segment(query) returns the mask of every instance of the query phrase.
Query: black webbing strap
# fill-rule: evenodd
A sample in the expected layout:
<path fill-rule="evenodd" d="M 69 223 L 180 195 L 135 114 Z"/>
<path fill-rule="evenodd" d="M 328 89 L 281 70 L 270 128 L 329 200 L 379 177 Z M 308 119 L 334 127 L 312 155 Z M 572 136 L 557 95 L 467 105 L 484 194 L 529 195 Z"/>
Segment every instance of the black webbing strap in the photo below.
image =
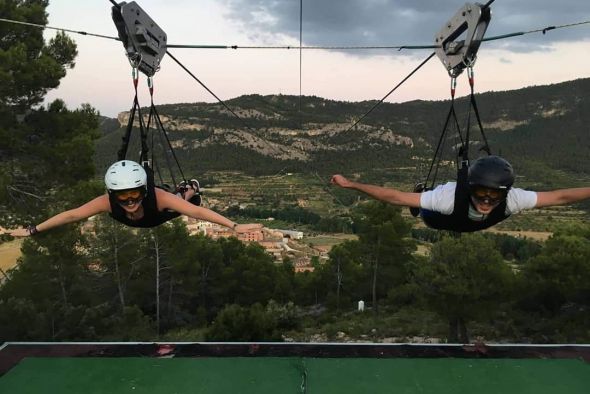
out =
<path fill-rule="evenodd" d="M 131 133 L 132 133 L 136 112 L 137 114 L 140 128 L 141 146 L 141 151 L 139 161 L 141 163 L 147 162 L 149 149 L 147 142 L 147 132 L 139 103 L 138 97 L 137 84 L 138 86 L 137 70 L 134 68 L 132 73 L 135 93 L 133 104 L 130 114 L 125 134 L 122 138 L 122 145 L 118 152 L 118 161 L 126 159 Z"/>
<path fill-rule="evenodd" d="M 128 122 L 124 136 L 122 138 L 122 145 L 118 152 L 118 161 L 124 160 L 126 156 L 131 133 L 133 126 L 136 109 L 136 101 L 134 101 L 129 117 Z"/>
<path fill-rule="evenodd" d="M 187 181 L 171 143 L 166 130 L 162 122 L 159 114 L 153 100 L 153 81 L 151 77 L 148 78 L 148 84 L 151 101 L 150 110 L 148 120 L 148 131 L 153 123 L 155 123 L 154 127 L 158 132 L 158 136 L 160 144 L 163 148 L 163 155 L 170 173 L 174 185 L 178 184 L 175 176 L 172 170 L 173 164 L 171 161 L 170 156 L 164 147 L 167 146 L 170 153 L 173 158 L 182 180 L 186 183 Z M 152 165 L 155 170 L 162 186 L 164 183 L 159 164 L 154 154 L 154 150 L 152 150 Z M 154 146 L 154 135 L 152 132 L 152 146 Z"/>
<path fill-rule="evenodd" d="M 463 139 L 456 112 L 455 109 L 455 100 L 456 78 L 451 78 L 451 101 L 449 110 L 436 148 L 424 185 L 428 189 L 433 189 L 435 184 L 443 154 L 446 137 L 447 132 L 451 124 L 454 124 L 462 146 L 464 145 Z M 434 169 L 434 173 L 429 187 L 429 179 Z"/>
<path fill-rule="evenodd" d="M 465 137 L 464 139 L 458 121 L 454 106 L 455 90 L 456 79 L 451 77 L 451 101 L 450 108 L 431 163 L 429 171 L 424 184 L 427 189 L 433 189 L 435 184 L 443 154 L 446 134 L 452 121 L 454 122 L 457 132 L 457 134 L 461 141 L 461 146 L 457 154 L 457 168 L 459 169 L 469 165 L 469 152 L 471 137 L 471 121 L 472 111 L 475 116 L 484 144 L 480 149 L 491 155 L 491 150 L 486 136 L 484 130 L 474 93 L 474 75 L 472 66 L 467 68 L 470 87 L 470 95 L 467 122 L 465 129 Z M 431 175 L 433 175 L 430 185 L 429 182 Z"/>
<path fill-rule="evenodd" d="M 168 147 L 178 169 L 182 179 L 186 182 L 186 179 L 179 162 L 175 152 L 169 139 L 168 134 L 163 125 L 156 107 L 152 104 L 156 118 L 159 131 L 160 138 L 164 137 L 166 141 Z M 168 155 L 165 155 L 168 163 L 168 167 L 171 168 L 171 164 L 170 164 Z"/>
<path fill-rule="evenodd" d="M 122 145 L 118 152 L 118 160 L 123 160 L 126 158 L 131 135 L 137 113 L 141 142 L 141 149 L 139 161 L 152 174 L 153 179 L 157 175 L 160 185 L 165 185 L 159 163 L 156 159 L 154 145 L 154 132 L 151 133 L 151 145 L 152 147 L 151 158 L 147 157 L 150 150 L 148 142 L 148 134 L 153 126 L 158 132 L 159 141 L 162 147 L 166 146 L 173 158 L 180 174 L 181 178 L 186 182 L 185 177 L 174 150 L 153 101 L 153 88 L 151 78 L 148 78 L 148 85 L 150 90 L 151 102 L 147 123 L 147 126 L 144 121 L 139 103 L 137 85 L 138 85 L 137 70 L 133 68 L 133 78 L 135 94 L 125 133 L 122 139 Z M 163 148 L 163 154 L 174 185 L 178 184 L 172 169 L 173 164 L 165 148 Z M 153 170 L 149 168 L 151 163 Z"/>
<path fill-rule="evenodd" d="M 488 155 L 491 155 L 491 149 L 485 134 L 484 130 L 480 116 L 475 98 L 475 96 L 472 90 L 471 97 L 471 105 L 476 116 L 476 117 L 481 134 L 485 145 L 480 149 L 486 151 Z"/>
<path fill-rule="evenodd" d="M 491 155 L 491 149 L 485 134 L 483 126 L 476 101 L 474 91 L 474 75 L 472 67 L 468 67 L 467 71 L 470 87 L 470 103 L 467 123 L 466 128 L 466 133 L 465 142 L 462 146 L 462 157 L 464 162 L 469 162 L 470 131 L 471 125 L 471 111 L 475 114 L 478 126 L 484 142 L 484 146 L 479 149 L 485 151 L 489 155 Z"/>

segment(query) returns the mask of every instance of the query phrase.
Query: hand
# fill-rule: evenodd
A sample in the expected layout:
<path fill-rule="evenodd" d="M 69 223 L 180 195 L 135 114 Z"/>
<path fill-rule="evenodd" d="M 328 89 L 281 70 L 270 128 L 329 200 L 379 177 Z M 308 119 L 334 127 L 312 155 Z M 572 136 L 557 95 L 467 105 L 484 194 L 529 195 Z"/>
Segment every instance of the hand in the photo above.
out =
<path fill-rule="evenodd" d="M 348 180 L 348 179 L 341 175 L 337 174 L 338 175 L 334 175 L 331 179 L 331 183 L 338 186 L 345 188 L 349 188 L 352 186 L 352 182 Z"/>
<path fill-rule="evenodd" d="M 26 228 L 9 229 L 5 229 L 0 227 L 0 233 L 3 234 L 8 234 L 14 237 L 27 237 L 31 235 L 28 229 Z"/>
<path fill-rule="evenodd" d="M 262 230 L 263 225 L 261 224 L 252 223 L 250 224 L 239 224 L 235 226 L 234 231 L 239 234 L 260 230 Z"/>

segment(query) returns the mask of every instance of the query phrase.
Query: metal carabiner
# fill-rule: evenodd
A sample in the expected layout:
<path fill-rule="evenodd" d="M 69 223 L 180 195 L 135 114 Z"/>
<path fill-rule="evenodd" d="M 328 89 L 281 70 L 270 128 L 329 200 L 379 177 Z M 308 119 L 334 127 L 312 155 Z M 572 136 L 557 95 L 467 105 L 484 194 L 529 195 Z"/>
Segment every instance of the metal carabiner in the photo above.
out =
<path fill-rule="evenodd" d="M 128 54 L 127 56 L 131 65 L 134 69 L 138 69 L 142 62 L 142 54 L 138 52 L 136 52 L 132 54 Z"/>
<path fill-rule="evenodd" d="M 466 69 L 467 68 L 472 68 L 475 64 L 477 59 L 477 55 L 475 54 L 470 58 L 464 58 L 462 62 Z"/>

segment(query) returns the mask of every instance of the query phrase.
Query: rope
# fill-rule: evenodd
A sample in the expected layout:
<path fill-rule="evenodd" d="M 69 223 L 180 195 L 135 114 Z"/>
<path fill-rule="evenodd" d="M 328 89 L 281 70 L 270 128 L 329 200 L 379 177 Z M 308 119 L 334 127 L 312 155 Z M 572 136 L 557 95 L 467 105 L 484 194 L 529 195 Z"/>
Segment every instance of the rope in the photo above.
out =
<path fill-rule="evenodd" d="M 477 104 L 475 99 L 474 88 L 474 72 L 472 67 L 468 67 L 468 74 L 470 86 L 470 103 L 477 120 L 480 131 L 485 145 L 480 149 L 486 151 L 488 155 L 491 155 L 491 149 L 485 134 L 482 122 L 480 116 Z"/>
<path fill-rule="evenodd" d="M 547 27 L 530 30 L 505 34 L 491 37 L 482 39 L 482 41 L 490 41 L 508 38 L 525 35 L 527 34 L 538 33 L 540 32 L 545 35 L 549 31 L 558 29 L 567 28 L 583 25 L 590 24 L 590 20 L 586 21 L 554 26 L 547 26 Z"/>
<path fill-rule="evenodd" d="M 185 49 L 269 49 L 278 49 L 325 50 L 391 50 L 395 49 L 399 51 L 404 50 L 436 49 L 441 46 L 427 44 L 425 45 L 406 45 L 384 46 L 297 46 L 287 45 L 265 46 L 245 46 L 233 45 L 175 44 L 169 44 L 166 48 Z M 514 32 L 485 38 L 480 41 L 484 42 L 498 40 L 540 32 L 546 34 L 548 31 L 590 24 L 590 20 L 560 25 L 553 25 L 526 31 Z M 44 29 L 49 29 L 73 33 L 82 35 L 121 41 L 118 37 L 104 35 L 93 33 L 43 25 L 2 18 L 0 18 L 0 22 L 24 25 Z M 110 0 L 115 5 L 114 1 Z"/>
<path fill-rule="evenodd" d="M 238 119 L 248 130 L 252 130 L 244 120 L 238 115 L 221 99 L 212 91 L 201 81 L 177 59 L 168 51 L 167 52 L 168 56 L 170 57 L 185 71 L 197 82 L 214 97 L 218 100 L 218 102 Z"/>
<path fill-rule="evenodd" d="M 167 133 L 162 123 L 158 112 L 156 108 L 152 102 L 152 104 L 157 122 L 158 126 L 159 126 L 160 134 L 161 135 L 163 134 L 166 140 L 167 144 L 179 170 L 182 179 L 186 182 L 186 179 L 183 172 L 169 138 Z M 168 161 L 168 157 L 166 154 L 165 156 L 169 166 L 169 168 L 171 168 L 170 164 Z"/>
<path fill-rule="evenodd" d="M 452 86 L 451 103 L 449 111 L 447 115 L 446 120 L 435 151 L 427 176 L 424 183 L 424 186 L 428 187 L 428 183 L 433 170 L 435 171 L 432 180 L 431 189 L 433 188 L 437 178 L 441 160 L 442 160 L 442 153 L 444 150 L 445 136 L 447 132 L 450 120 L 453 119 L 459 135 L 461 134 L 454 106 L 455 99 L 454 94 L 454 82 L 452 81 Z"/>
<path fill-rule="evenodd" d="M 303 32 L 302 28 L 303 14 L 303 0 L 300 0 L 300 18 L 299 47 L 299 112 L 301 123 L 301 127 L 302 129 L 301 108 L 302 85 L 302 38 Z"/>
<path fill-rule="evenodd" d="M 368 111 L 362 116 L 348 129 L 344 132 L 347 132 L 351 130 L 367 116 L 377 107 L 384 102 L 385 99 L 404 83 L 416 72 L 430 60 L 435 54 L 434 51 L 412 71 L 400 82 L 392 89 Z"/>
<path fill-rule="evenodd" d="M 490 0 L 481 8 L 485 9 L 489 7 L 495 0 Z"/>
<path fill-rule="evenodd" d="M 394 49 L 400 50 L 405 49 L 435 49 L 441 47 L 436 45 L 402 45 L 400 46 L 302 46 L 301 49 L 306 50 L 364 50 L 385 49 L 389 50 Z M 168 48 L 191 49 L 256 49 L 299 49 L 301 46 L 286 45 L 264 46 L 249 46 L 227 45 L 201 45 L 197 44 L 193 45 L 181 44 L 171 44 L 166 46 Z"/>
<path fill-rule="evenodd" d="M 335 195 L 330 191 L 329 187 L 324 186 L 329 182 L 327 182 L 321 178 L 317 171 L 314 171 L 314 174 L 319 181 L 321 186 L 324 190 L 326 192 L 340 204 L 347 211 L 349 210 L 343 202 Z"/>
<path fill-rule="evenodd" d="M 300 49 L 307 50 L 388 50 L 397 49 L 398 51 L 405 50 L 434 49 L 440 48 L 440 45 L 408 45 L 386 46 L 304 46 Z M 483 42 L 499 40 L 519 36 L 536 33 L 546 34 L 548 31 L 590 24 L 590 20 L 560 25 L 553 25 L 526 31 L 513 32 L 485 38 L 481 40 Z M 171 48 L 198 49 L 288 49 L 286 50 L 299 48 L 300 47 L 287 45 L 281 46 L 249 46 L 227 45 L 175 45 L 173 44 L 166 47 Z"/>
<path fill-rule="evenodd" d="M 431 163 L 424 185 L 427 186 L 434 168 L 434 173 L 430 189 L 434 188 L 444 150 L 445 136 L 448 130 L 449 122 L 453 117 L 458 136 L 461 141 L 461 148 L 457 155 L 457 168 L 459 168 L 459 156 L 464 163 L 469 163 L 470 133 L 472 111 L 475 115 L 477 123 L 485 145 L 479 149 L 491 155 L 491 149 L 487 138 L 485 134 L 474 93 L 474 73 L 471 65 L 467 70 L 470 87 L 470 98 L 465 133 L 465 139 L 463 139 L 460 126 L 459 125 L 454 107 L 455 97 L 455 78 L 451 78 L 451 102 L 450 109 L 448 114 Z"/>
<path fill-rule="evenodd" d="M 45 25 L 37 24 L 26 22 L 13 20 L 2 18 L 0 18 L 0 22 L 10 23 L 15 24 L 28 26 L 35 27 L 43 29 L 47 29 L 73 33 L 87 36 L 91 36 L 108 39 L 119 41 L 122 41 L 117 37 L 115 37 L 98 34 L 85 32 L 86 31 L 79 31 L 62 28 L 54 27 Z"/>

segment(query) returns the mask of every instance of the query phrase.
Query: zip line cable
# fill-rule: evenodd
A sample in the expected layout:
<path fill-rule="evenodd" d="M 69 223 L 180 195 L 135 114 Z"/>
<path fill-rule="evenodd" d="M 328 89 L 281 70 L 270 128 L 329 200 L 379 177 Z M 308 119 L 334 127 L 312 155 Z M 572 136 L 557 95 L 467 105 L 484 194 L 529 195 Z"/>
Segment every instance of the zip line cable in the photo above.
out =
<path fill-rule="evenodd" d="M 399 51 L 403 50 L 436 49 L 440 47 L 436 45 L 408 45 L 386 46 L 298 46 L 288 45 L 266 46 L 249 46 L 227 45 L 199 45 L 169 44 L 166 48 L 185 49 L 235 49 L 278 49 L 325 50 L 390 50 L 395 49 Z M 590 24 L 590 20 L 560 25 L 555 25 L 524 31 L 510 33 L 484 38 L 480 41 L 485 42 L 498 40 L 536 33 L 541 33 L 546 34 L 548 31 Z M 0 18 L 0 22 L 24 25 L 44 29 L 63 31 L 82 35 L 121 41 L 118 37 L 104 35 L 93 33 L 43 25 L 2 18 Z"/>
<path fill-rule="evenodd" d="M 302 39 L 303 31 L 302 27 L 303 19 L 303 0 L 300 0 L 300 15 L 299 23 L 300 21 L 299 32 L 299 112 L 301 123 L 301 128 L 303 128 L 301 116 L 301 107 L 302 85 Z"/>
<path fill-rule="evenodd" d="M 390 50 L 395 49 L 399 51 L 404 50 L 433 49 L 441 48 L 439 45 L 427 45 L 408 45 L 386 46 L 301 46 L 302 50 Z M 485 42 L 499 40 L 513 37 L 526 35 L 540 32 L 545 34 L 549 31 L 553 30 L 590 24 L 590 20 L 567 24 L 555 25 L 529 30 L 510 33 L 484 38 L 480 41 Z M 167 46 L 168 48 L 191 49 L 281 49 L 293 49 L 300 48 L 297 46 L 286 45 L 282 46 L 249 46 L 227 45 L 176 45 L 172 44 Z"/>
<path fill-rule="evenodd" d="M 301 114 L 302 60 L 302 49 L 348 50 L 369 49 L 398 49 L 398 51 L 405 49 L 435 49 L 439 47 L 435 45 L 413 45 L 391 46 L 316 46 L 302 47 L 302 0 L 300 0 L 300 41 L 299 45 L 300 57 L 300 97 L 299 106 Z M 525 31 L 511 33 L 485 38 L 481 42 L 504 39 L 529 34 L 541 32 L 545 35 L 547 31 L 589 24 L 590 20 L 568 24 L 551 26 Z M 24 25 L 44 29 L 48 29 L 95 37 L 121 41 L 118 37 L 115 37 L 92 33 L 25 22 L 0 18 L 0 22 L 10 23 Z M 235 45 L 231 46 L 215 45 L 167 45 L 167 48 L 179 48 L 238 49 L 292 49 L 296 48 L 292 46 L 240 46 Z M 168 51 L 166 52 L 173 60 L 214 97 L 248 129 L 252 130 L 241 117 L 240 117 L 223 101 Z M 431 55 L 405 78 L 347 130 L 347 132 L 353 128 L 363 119 L 367 116 L 401 85 L 429 60 L 433 57 L 435 53 L 431 53 Z M 488 7 L 496 0 L 491 0 L 484 5 L 484 9 Z M 120 6 L 113 0 L 109 0 L 115 7 L 120 8 Z"/>
<path fill-rule="evenodd" d="M 238 119 L 242 122 L 243 126 L 245 126 L 248 130 L 252 130 L 246 122 L 238 115 L 221 99 L 211 90 L 198 78 L 187 68 L 175 57 L 167 50 L 167 55 L 171 58 L 185 71 L 208 92 L 217 99 L 220 104 Z"/>
<path fill-rule="evenodd" d="M 380 100 L 362 116 L 351 126 L 345 131 L 345 133 L 351 130 L 367 116 L 377 107 L 384 102 L 385 99 L 390 95 L 404 83 L 416 72 L 430 60 L 435 54 L 435 52 L 433 52 L 424 60 L 400 82 L 392 89 Z"/>
<path fill-rule="evenodd" d="M 109 36 L 99 34 L 84 32 L 86 31 L 79 31 L 67 29 L 38 24 L 20 21 L 7 19 L 3 18 L 0 18 L 0 22 L 2 22 L 22 25 L 40 28 L 43 29 L 55 30 L 64 32 L 68 32 L 87 36 L 91 36 L 119 41 L 121 40 L 117 37 Z"/>
<path fill-rule="evenodd" d="M 238 119 L 245 128 L 254 135 L 256 135 L 253 128 L 251 128 L 245 120 L 241 117 L 233 110 L 220 98 L 210 89 L 197 77 L 185 66 L 175 57 L 167 50 L 167 55 L 169 56 L 185 71 L 208 92 L 217 99 L 220 104 L 227 110 L 237 119 Z M 267 141 L 263 138 L 258 138 L 269 147 L 276 153 L 280 153 L 280 150 L 272 145 Z"/>
<path fill-rule="evenodd" d="M 302 44 L 302 19 L 303 7 L 302 0 L 300 0 L 300 23 L 299 46 L 264 46 L 212 45 L 167 45 L 167 48 L 192 49 L 291 49 L 299 48 L 299 112 L 301 117 L 302 75 L 302 51 L 305 49 L 328 50 L 355 50 L 396 49 L 399 51 L 403 50 L 424 49 L 435 49 L 441 47 L 436 45 L 412 45 L 390 46 L 308 46 L 304 47 Z M 546 27 L 527 31 L 515 32 L 482 39 L 481 42 L 498 40 L 540 32 L 545 35 L 547 31 L 589 24 L 590 20 L 580 22 Z M 77 34 L 120 41 L 119 37 L 115 37 L 92 33 L 25 22 L 0 18 L 0 22 L 10 23 Z M 246 129 L 251 130 L 247 123 L 210 89 L 189 70 L 175 57 L 169 51 L 165 51 L 174 61 L 209 93 L 246 127 Z M 345 133 L 352 129 L 365 118 L 388 97 L 433 57 L 436 54 L 433 52 L 409 74 L 391 90 L 368 111 L 355 122 Z M 118 10 L 121 6 L 113 0 L 109 0 Z M 491 0 L 483 6 L 484 10 L 496 0 Z M 338 198 L 332 195 L 340 204 L 344 206 Z M 316 170 L 315 175 L 321 182 L 319 175 Z M 271 144 L 263 139 L 263 141 L 270 145 Z"/>
<path fill-rule="evenodd" d="M 167 48 L 192 49 L 293 49 L 298 48 L 300 52 L 300 101 L 299 106 L 301 111 L 302 63 L 302 50 L 306 49 L 327 50 L 347 50 L 396 49 L 399 51 L 403 50 L 426 49 L 435 49 L 440 47 L 436 45 L 412 45 L 388 46 L 302 46 L 302 0 L 300 0 L 300 42 L 298 47 L 288 45 L 286 46 L 264 46 L 212 45 L 167 45 Z M 498 40 L 540 32 L 545 34 L 549 31 L 558 29 L 590 24 L 590 20 L 561 25 L 557 25 L 525 31 L 511 33 L 485 38 L 481 42 Z M 121 41 L 118 37 L 115 37 L 92 33 L 32 23 L 0 18 L 0 22 L 10 23 L 23 25 L 45 29 L 57 30 L 82 35 Z M 191 72 L 177 59 L 169 52 L 169 51 L 165 52 L 184 70 L 196 81 L 215 98 L 249 130 L 252 130 L 244 120 L 238 115 L 222 100 Z M 367 116 L 420 68 L 436 54 L 433 52 L 415 69 L 379 101 L 366 113 L 357 120 L 346 132 L 350 131 L 354 127 Z M 485 4 L 483 8 L 489 7 L 495 0 L 491 0 Z M 115 7 L 120 8 L 120 6 L 113 0 L 109 0 Z"/>

